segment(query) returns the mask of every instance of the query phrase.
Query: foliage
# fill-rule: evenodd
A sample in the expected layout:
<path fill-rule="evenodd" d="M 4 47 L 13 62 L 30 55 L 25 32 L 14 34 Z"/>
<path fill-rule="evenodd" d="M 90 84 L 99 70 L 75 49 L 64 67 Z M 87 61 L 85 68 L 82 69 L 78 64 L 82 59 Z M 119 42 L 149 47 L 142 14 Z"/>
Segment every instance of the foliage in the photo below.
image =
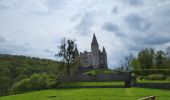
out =
<path fill-rule="evenodd" d="M 60 72 L 58 72 L 59 66 L 60 65 L 59 62 L 46 59 L 42 59 L 30 57 L 20 56 L 4 55 L 0 55 L 0 95 L 6 95 L 8 94 L 10 89 L 14 84 L 18 83 L 23 84 L 20 86 L 24 86 L 24 83 L 25 85 L 27 79 L 31 77 L 34 73 L 42 74 L 43 73 L 47 73 L 48 75 L 52 74 L 56 76 L 56 77 L 61 73 L 62 73 L 62 70 L 60 70 Z"/>
<path fill-rule="evenodd" d="M 138 59 L 140 67 L 143 69 L 148 69 L 152 68 L 153 64 L 154 55 L 155 53 L 154 49 L 145 49 L 141 51 L 140 51 L 138 55 Z"/>
<path fill-rule="evenodd" d="M 12 81 L 10 77 L 10 71 L 5 65 L 1 65 L 0 63 L 0 95 L 6 95 L 8 93 L 8 89 L 10 88 Z"/>
<path fill-rule="evenodd" d="M 164 75 L 162 74 L 150 74 L 152 75 L 145 76 L 144 79 L 151 80 L 164 80 L 168 78 Z"/>
<path fill-rule="evenodd" d="M 163 65 L 162 64 L 162 68 L 166 69 L 170 69 L 170 58 L 166 58 Z"/>
<path fill-rule="evenodd" d="M 16 93 L 25 91 L 34 90 L 38 90 L 50 88 L 54 87 L 56 84 L 56 79 L 55 75 L 47 75 L 46 73 L 40 74 L 34 73 L 36 74 L 31 75 L 31 77 L 26 79 L 24 79 L 14 84 L 12 88 L 12 92 Z"/>
<path fill-rule="evenodd" d="M 96 70 L 92 70 L 84 73 L 85 74 L 93 75 L 100 74 L 107 74 L 112 73 L 112 70 L 104 69 L 94 69 Z"/>
<path fill-rule="evenodd" d="M 147 76 L 151 74 L 163 74 L 167 76 L 170 76 L 170 69 L 138 69 L 134 70 L 134 73 L 139 76 Z"/>
<path fill-rule="evenodd" d="M 166 54 L 166 53 L 161 50 L 155 51 L 154 49 L 150 49 L 146 48 L 147 49 L 144 49 L 139 52 L 137 57 L 132 59 L 132 60 L 130 64 L 133 68 L 134 70 L 139 69 L 170 69 L 170 57 L 169 59 L 167 55 Z"/>
<path fill-rule="evenodd" d="M 131 52 L 129 55 L 125 57 L 125 70 L 128 71 L 130 70 L 131 60 L 132 62 L 133 56 Z"/>
<path fill-rule="evenodd" d="M 61 62 L 63 62 L 62 65 L 63 67 L 67 67 L 66 68 L 67 75 L 70 75 L 71 69 L 74 69 L 74 67 L 78 67 L 78 62 L 77 64 L 78 60 L 78 55 L 76 51 L 76 45 L 74 40 L 68 39 L 68 40 L 64 38 L 61 40 L 61 45 L 59 46 L 59 50 L 60 50 L 56 56 L 59 58 L 60 58 Z"/>
<path fill-rule="evenodd" d="M 170 83 L 170 80 L 166 79 L 167 80 L 152 80 L 140 79 L 142 80 L 138 80 L 137 83 Z M 142 75 L 142 77 L 143 77 L 143 76 Z"/>
<path fill-rule="evenodd" d="M 164 52 L 160 50 L 159 52 L 158 50 L 155 56 L 155 60 L 156 68 L 162 68 L 160 67 L 164 64 L 166 57 L 166 56 Z"/>
<path fill-rule="evenodd" d="M 137 58 L 133 58 L 130 64 L 131 67 L 132 65 L 133 69 L 140 69 L 140 67 L 139 62 Z"/>

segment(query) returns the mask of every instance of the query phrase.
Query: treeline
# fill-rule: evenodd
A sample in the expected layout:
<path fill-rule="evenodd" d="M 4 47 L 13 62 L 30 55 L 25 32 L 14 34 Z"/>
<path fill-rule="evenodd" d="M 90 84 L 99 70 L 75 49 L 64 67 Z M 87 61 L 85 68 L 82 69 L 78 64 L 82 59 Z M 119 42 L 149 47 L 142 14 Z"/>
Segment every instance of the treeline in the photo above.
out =
<path fill-rule="evenodd" d="M 13 93 L 17 93 L 22 91 L 33 90 L 37 90 L 41 89 L 50 88 L 56 85 L 57 84 L 57 80 L 58 75 L 62 73 L 62 69 L 59 69 L 59 62 L 46 59 L 33 58 L 31 57 L 20 56 L 4 55 L 0 54 L 0 95 L 7 95 Z"/>
<path fill-rule="evenodd" d="M 150 48 L 146 48 L 146 49 L 141 50 L 138 54 L 136 58 L 133 58 L 131 62 L 131 66 L 132 66 L 134 70 L 139 69 L 170 69 L 170 59 L 166 54 L 166 53 L 161 50 L 157 51 L 153 50 L 155 49 Z"/>

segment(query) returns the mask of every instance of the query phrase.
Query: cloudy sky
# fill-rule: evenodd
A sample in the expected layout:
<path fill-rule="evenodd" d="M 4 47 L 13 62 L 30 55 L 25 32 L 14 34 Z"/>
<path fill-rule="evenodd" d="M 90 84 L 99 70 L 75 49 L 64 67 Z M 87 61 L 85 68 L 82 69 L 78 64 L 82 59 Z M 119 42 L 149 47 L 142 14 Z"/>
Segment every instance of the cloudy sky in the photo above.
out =
<path fill-rule="evenodd" d="M 23 55 L 44 58 L 54 59 L 54 56 L 57 52 L 57 45 L 59 45 L 61 38 L 65 37 L 75 39 L 78 46 L 79 51 L 83 52 L 85 50 L 90 51 L 90 45 L 93 34 L 95 32 L 101 49 L 104 45 L 108 55 L 108 59 L 109 67 L 112 68 L 120 63 L 123 58 L 131 52 L 135 53 L 144 48 L 151 47 L 157 49 L 164 49 L 170 45 L 170 0 L 0 0 L 0 54 L 8 54 Z"/>

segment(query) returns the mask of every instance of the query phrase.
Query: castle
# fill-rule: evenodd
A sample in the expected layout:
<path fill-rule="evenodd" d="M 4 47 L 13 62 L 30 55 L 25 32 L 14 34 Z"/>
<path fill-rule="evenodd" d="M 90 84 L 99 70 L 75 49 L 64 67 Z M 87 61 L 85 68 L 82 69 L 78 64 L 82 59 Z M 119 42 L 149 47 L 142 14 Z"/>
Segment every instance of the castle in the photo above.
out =
<path fill-rule="evenodd" d="M 83 54 L 81 51 L 80 54 L 80 59 L 81 67 L 84 68 L 89 68 L 100 69 L 98 68 L 103 69 L 107 69 L 108 67 L 107 59 L 107 55 L 106 51 L 104 47 L 103 48 L 102 52 L 100 51 L 98 42 L 97 41 L 95 34 L 94 33 L 93 38 L 91 44 L 91 52 L 84 51 Z"/>

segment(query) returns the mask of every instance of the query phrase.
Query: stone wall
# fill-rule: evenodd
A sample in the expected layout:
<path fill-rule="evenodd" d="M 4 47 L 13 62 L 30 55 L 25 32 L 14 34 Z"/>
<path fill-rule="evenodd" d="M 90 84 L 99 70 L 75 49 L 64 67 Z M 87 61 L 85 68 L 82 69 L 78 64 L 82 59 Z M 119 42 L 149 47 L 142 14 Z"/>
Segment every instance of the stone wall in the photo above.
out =
<path fill-rule="evenodd" d="M 170 83 L 138 83 L 134 84 L 135 87 L 148 88 L 159 89 L 163 89 L 170 90 Z"/>
<path fill-rule="evenodd" d="M 129 73 L 121 72 L 123 73 L 118 73 L 104 74 L 91 75 L 87 74 L 76 74 L 65 77 L 60 77 L 60 81 L 65 82 L 102 82 L 117 81 L 127 81 L 131 80 L 130 74 Z"/>

